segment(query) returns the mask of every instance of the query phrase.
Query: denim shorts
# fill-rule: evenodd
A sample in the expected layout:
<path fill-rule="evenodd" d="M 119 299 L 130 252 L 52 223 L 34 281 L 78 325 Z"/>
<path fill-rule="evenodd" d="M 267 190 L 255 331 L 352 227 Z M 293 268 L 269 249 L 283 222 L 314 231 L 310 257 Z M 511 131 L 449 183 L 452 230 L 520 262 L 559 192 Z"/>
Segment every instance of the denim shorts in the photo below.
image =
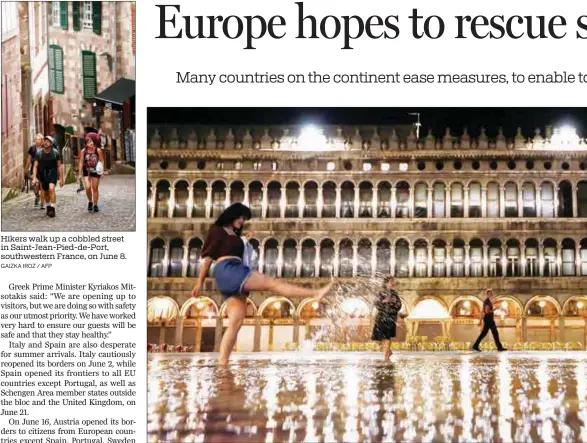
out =
<path fill-rule="evenodd" d="M 226 298 L 237 295 L 247 295 L 249 294 L 242 291 L 245 283 L 251 275 L 253 271 L 239 259 L 226 259 L 215 265 L 213 275 L 215 279 L 218 291 Z"/>

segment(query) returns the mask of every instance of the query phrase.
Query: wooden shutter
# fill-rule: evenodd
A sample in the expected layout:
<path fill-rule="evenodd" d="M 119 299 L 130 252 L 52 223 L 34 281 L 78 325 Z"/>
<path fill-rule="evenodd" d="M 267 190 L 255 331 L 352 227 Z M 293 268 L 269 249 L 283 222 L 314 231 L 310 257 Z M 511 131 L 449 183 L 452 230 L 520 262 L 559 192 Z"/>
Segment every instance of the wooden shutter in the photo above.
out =
<path fill-rule="evenodd" d="M 60 27 L 65 30 L 68 30 L 68 6 L 69 2 L 65 1 L 61 1 L 60 3 L 59 1 L 60 13 Z"/>
<path fill-rule="evenodd" d="M 62 94 L 64 91 L 64 75 L 63 56 L 63 52 L 62 48 L 56 45 L 50 45 L 49 50 L 49 82 L 50 90 L 53 92 Z"/>
<path fill-rule="evenodd" d="M 136 53 L 136 8 L 134 2 L 131 7 L 131 12 L 132 32 L 132 50 L 133 54 Z"/>
<path fill-rule="evenodd" d="M 81 6 L 81 2 L 72 2 L 73 28 L 76 32 L 81 30 L 81 23 L 80 14 Z"/>
<path fill-rule="evenodd" d="M 87 51 L 82 51 L 82 68 L 83 90 L 83 97 L 86 99 L 92 99 L 96 95 L 97 91 L 96 68 L 96 58 L 95 53 Z"/>
<path fill-rule="evenodd" d="M 92 2 L 92 20 L 93 32 L 98 35 L 102 34 L 101 33 L 101 31 L 102 13 L 101 2 Z"/>

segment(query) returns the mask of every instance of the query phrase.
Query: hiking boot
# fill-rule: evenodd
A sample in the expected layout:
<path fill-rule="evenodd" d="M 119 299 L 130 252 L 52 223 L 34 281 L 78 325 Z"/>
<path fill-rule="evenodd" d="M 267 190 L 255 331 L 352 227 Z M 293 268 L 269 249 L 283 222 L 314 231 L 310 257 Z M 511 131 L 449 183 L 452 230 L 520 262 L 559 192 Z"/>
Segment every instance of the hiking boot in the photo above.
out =
<path fill-rule="evenodd" d="M 40 210 L 44 210 L 45 208 L 44 202 L 43 204 L 42 202 L 39 208 Z"/>
<path fill-rule="evenodd" d="M 51 208 L 52 207 L 48 206 L 46 208 L 46 215 L 49 216 L 50 216 L 51 212 Z"/>
<path fill-rule="evenodd" d="M 93 208 L 94 207 L 93 202 L 88 202 L 87 208 L 88 212 L 92 212 Z"/>
<path fill-rule="evenodd" d="M 99 212 L 100 210 L 98 205 L 96 204 L 94 204 L 93 208 L 93 212 Z"/>
<path fill-rule="evenodd" d="M 48 215 L 50 216 L 48 217 L 54 218 L 56 214 L 56 212 L 55 207 L 49 207 L 50 211 Z"/>

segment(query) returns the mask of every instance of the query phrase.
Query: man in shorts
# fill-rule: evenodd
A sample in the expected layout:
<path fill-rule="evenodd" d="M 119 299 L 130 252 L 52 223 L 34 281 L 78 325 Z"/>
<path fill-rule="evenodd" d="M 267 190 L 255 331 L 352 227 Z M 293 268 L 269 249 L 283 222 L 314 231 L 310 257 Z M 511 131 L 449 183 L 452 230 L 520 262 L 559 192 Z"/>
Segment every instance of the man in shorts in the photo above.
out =
<path fill-rule="evenodd" d="M 55 188 L 58 179 L 61 188 L 64 184 L 63 169 L 59 153 L 56 147 L 54 139 L 49 136 L 45 136 L 43 149 L 38 152 L 35 158 L 33 173 L 33 185 L 40 182 L 41 188 L 41 192 L 45 192 L 45 201 L 47 204 L 47 215 L 50 217 L 55 217 L 56 195 Z"/>
<path fill-rule="evenodd" d="M 28 151 L 27 162 L 25 168 L 25 173 L 30 175 L 31 180 L 33 179 L 33 175 L 34 161 L 36 156 L 39 151 L 43 149 L 44 136 L 40 133 L 36 135 L 34 145 L 31 146 Z M 38 204 L 40 199 L 41 204 L 40 208 L 41 210 L 45 209 L 45 204 L 44 193 L 40 192 L 39 187 L 35 185 L 34 189 L 35 195 L 35 208 Z"/>

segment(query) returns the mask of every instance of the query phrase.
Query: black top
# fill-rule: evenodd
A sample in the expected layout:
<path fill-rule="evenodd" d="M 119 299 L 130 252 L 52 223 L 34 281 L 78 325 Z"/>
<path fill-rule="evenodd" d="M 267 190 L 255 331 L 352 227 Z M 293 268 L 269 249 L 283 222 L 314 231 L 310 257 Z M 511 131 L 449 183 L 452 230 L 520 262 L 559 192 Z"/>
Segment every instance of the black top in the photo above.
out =
<path fill-rule="evenodd" d="M 57 169 L 60 158 L 59 152 L 55 149 L 48 153 L 44 149 L 40 149 L 36 154 L 35 161 L 39 162 L 38 163 L 38 170 L 41 171 L 48 170 Z"/>
<path fill-rule="evenodd" d="M 493 305 L 490 299 L 486 298 L 483 303 L 483 308 L 484 318 L 487 319 L 493 319 L 494 314 Z"/>
<path fill-rule="evenodd" d="M 35 158 L 39 150 L 42 150 L 42 148 L 37 148 L 37 146 L 36 145 L 32 145 L 28 150 L 28 154 L 31 158 L 31 172 L 33 171 Z"/>
<path fill-rule="evenodd" d="M 397 291 L 393 290 L 386 290 L 378 293 L 375 302 L 375 306 L 379 312 L 383 314 L 392 316 L 397 317 L 402 307 L 402 303 Z M 383 302 L 385 298 L 390 298 L 393 300 L 390 302 Z"/>
<path fill-rule="evenodd" d="M 244 244 L 241 238 L 237 235 L 230 234 L 223 228 L 218 226 L 214 226 L 210 229 L 202 250 L 202 258 L 211 257 L 214 261 L 221 257 L 230 256 L 243 257 L 244 251 Z"/>

